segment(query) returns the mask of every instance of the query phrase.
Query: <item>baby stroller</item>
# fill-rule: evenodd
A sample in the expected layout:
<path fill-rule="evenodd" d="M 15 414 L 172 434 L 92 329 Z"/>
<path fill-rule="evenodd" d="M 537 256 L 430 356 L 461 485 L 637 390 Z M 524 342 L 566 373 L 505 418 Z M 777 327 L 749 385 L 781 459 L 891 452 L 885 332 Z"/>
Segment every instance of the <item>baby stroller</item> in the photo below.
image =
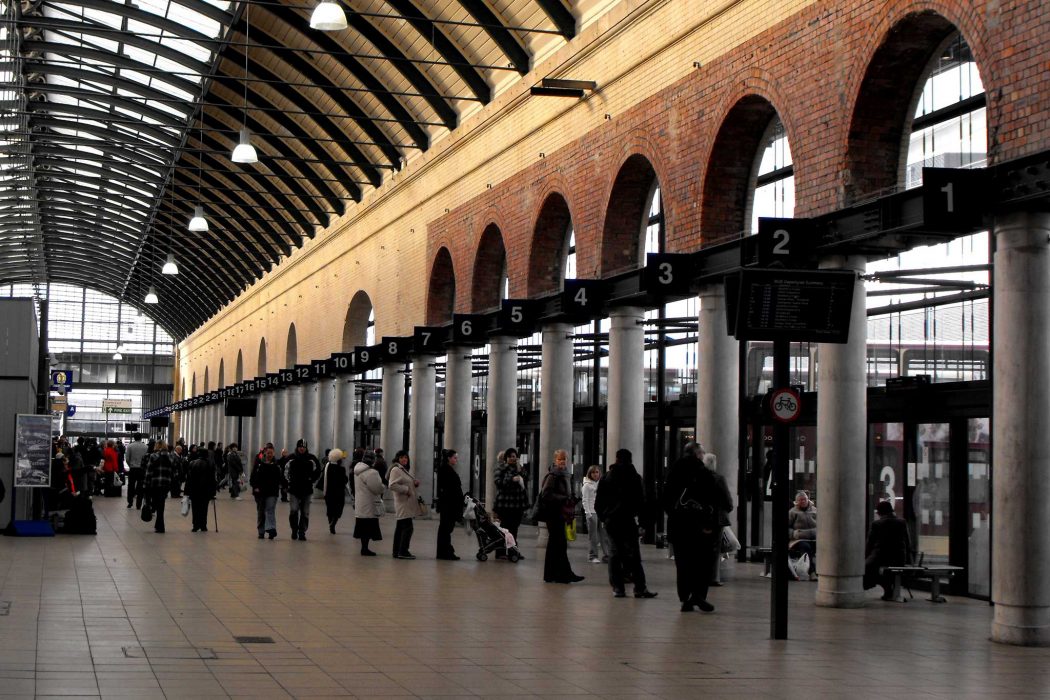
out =
<path fill-rule="evenodd" d="M 492 521 L 485 510 L 482 504 L 473 499 L 470 495 L 465 495 L 465 516 L 477 538 L 479 547 L 476 556 L 479 561 L 487 561 L 489 552 L 506 549 L 508 562 L 516 563 L 522 558 L 512 535 L 506 529 L 502 528 Z"/>

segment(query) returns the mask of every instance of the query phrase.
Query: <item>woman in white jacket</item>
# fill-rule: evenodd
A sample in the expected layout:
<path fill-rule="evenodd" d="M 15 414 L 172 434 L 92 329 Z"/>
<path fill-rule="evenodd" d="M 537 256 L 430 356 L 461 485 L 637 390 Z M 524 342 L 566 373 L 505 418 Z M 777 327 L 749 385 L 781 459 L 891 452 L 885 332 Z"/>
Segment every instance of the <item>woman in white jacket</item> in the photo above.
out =
<path fill-rule="evenodd" d="M 382 537 L 379 525 L 379 518 L 386 512 L 382 497 L 385 489 L 378 471 L 374 468 L 375 454 L 368 450 L 354 469 L 356 522 L 353 537 L 361 540 L 361 556 L 373 556 L 377 555 L 367 547 L 370 540 L 381 541 Z"/>
<path fill-rule="evenodd" d="M 601 478 L 601 468 L 597 465 L 591 465 L 582 483 L 582 501 L 587 523 L 590 544 L 589 561 L 593 563 L 600 563 L 608 560 L 608 540 L 603 526 L 595 511 L 594 505 L 597 492 L 598 484 Z M 602 555 L 598 554 L 600 548 Z"/>
<path fill-rule="evenodd" d="M 411 475 L 408 451 L 402 450 L 397 452 L 387 474 L 389 487 L 393 494 L 396 522 L 396 526 L 393 541 L 393 559 L 415 559 L 409 548 L 413 532 L 413 518 L 421 514 L 416 488 L 421 483 Z"/>

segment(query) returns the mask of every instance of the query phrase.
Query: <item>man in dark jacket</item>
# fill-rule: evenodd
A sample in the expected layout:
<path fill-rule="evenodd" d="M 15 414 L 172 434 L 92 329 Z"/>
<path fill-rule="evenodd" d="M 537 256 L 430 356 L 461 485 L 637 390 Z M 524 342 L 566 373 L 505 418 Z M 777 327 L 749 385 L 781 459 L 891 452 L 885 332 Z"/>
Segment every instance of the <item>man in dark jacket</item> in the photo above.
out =
<path fill-rule="evenodd" d="M 606 528 L 610 540 L 609 579 L 616 598 L 625 598 L 625 574 L 630 574 L 634 587 L 634 598 L 654 598 L 657 594 L 646 589 L 646 580 L 641 561 L 637 517 L 641 514 L 644 503 L 644 488 L 642 480 L 632 462 L 632 456 L 630 450 L 622 449 L 616 452 L 616 460 L 607 473 L 599 482 L 594 505 L 596 513 Z"/>
<path fill-rule="evenodd" d="M 292 539 L 305 541 L 309 522 L 309 514 L 314 486 L 321 473 L 321 466 L 317 457 L 308 451 L 308 445 L 304 439 L 299 439 L 294 453 L 287 464 L 290 511 L 289 519 Z"/>
<path fill-rule="evenodd" d="M 256 462 L 250 476 L 249 481 L 257 506 L 257 527 L 259 539 L 263 539 L 267 533 L 272 541 L 277 534 L 276 528 L 275 509 L 278 495 L 285 481 L 282 471 L 276 460 L 272 443 L 267 443 L 260 460 Z"/>
<path fill-rule="evenodd" d="M 244 470 L 239 450 L 239 446 L 235 443 L 230 445 L 225 457 L 226 473 L 229 480 L 229 491 L 231 499 L 240 500 L 241 480 Z"/>
<path fill-rule="evenodd" d="M 683 612 L 692 611 L 697 607 L 704 612 L 714 612 L 714 606 L 707 602 L 708 588 L 718 562 L 723 517 L 733 509 L 732 498 L 724 482 L 700 460 L 703 452 L 697 443 L 689 443 L 685 447 L 682 457 L 675 462 L 670 469 L 664 491 L 664 507 L 668 515 L 668 537 L 674 548 L 678 594 Z"/>
<path fill-rule="evenodd" d="M 863 585 L 866 590 L 881 584 L 884 591 L 882 600 L 893 600 L 893 575 L 880 573 L 881 567 L 909 565 L 912 558 L 912 550 L 911 541 L 906 522 L 895 515 L 893 505 L 888 501 L 882 501 L 876 506 L 877 519 L 872 523 L 867 539 L 865 551 L 866 559 Z"/>
<path fill-rule="evenodd" d="M 216 483 L 215 472 L 211 462 L 198 453 L 198 457 L 188 465 L 186 480 L 186 493 L 190 500 L 192 514 L 193 532 L 207 532 L 208 508 L 211 501 L 216 497 Z"/>

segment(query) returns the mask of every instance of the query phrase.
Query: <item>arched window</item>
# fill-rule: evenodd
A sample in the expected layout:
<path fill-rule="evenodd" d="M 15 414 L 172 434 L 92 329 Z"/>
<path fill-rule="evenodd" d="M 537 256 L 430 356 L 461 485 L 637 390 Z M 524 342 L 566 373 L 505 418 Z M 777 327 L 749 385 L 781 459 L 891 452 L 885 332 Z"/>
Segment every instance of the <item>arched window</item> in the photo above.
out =
<path fill-rule="evenodd" d="M 285 368 L 292 368 L 297 362 L 297 337 L 295 324 L 293 322 L 289 327 L 287 338 L 286 351 Z"/>
<path fill-rule="evenodd" d="M 793 216 L 794 206 L 794 184 L 793 167 L 790 147 L 782 121 L 775 115 L 763 134 L 755 166 L 754 181 L 754 188 L 751 199 L 751 214 L 750 229 L 751 233 L 758 233 L 758 217 L 778 217 L 789 218 Z"/>
<path fill-rule="evenodd" d="M 936 382 L 986 379 L 991 375 L 987 360 L 990 335 L 988 298 L 980 291 L 989 285 L 990 237 L 985 231 L 938 245 L 913 249 L 893 258 L 871 262 L 867 267 L 868 274 L 890 271 L 896 276 L 868 284 L 868 309 L 885 309 L 887 313 L 870 315 L 868 323 L 868 350 L 869 384 L 880 385 L 893 376 L 927 374 Z M 978 66 L 963 35 L 954 31 L 936 50 L 914 90 L 914 112 L 901 149 L 908 153 L 900 169 L 899 187 L 910 188 L 922 186 L 922 167 L 977 168 L 986 166 L 987 148 L 986 97 Z M 922 284 L 905 284 L 908 271 L 913 271 Z M 954 272 L 931 272 L 938 267 L 955 268 Z M 959 283 L 974 284 L 974 290 L 961 290 Z"/>
<path fill-rule="evenodd" d="M 260 339 L 258 355 L 257 372 L 257 377 L 262 377 L 266 375 L 268 370 L 267 359 L 267 350 L 265 338 Z"/>

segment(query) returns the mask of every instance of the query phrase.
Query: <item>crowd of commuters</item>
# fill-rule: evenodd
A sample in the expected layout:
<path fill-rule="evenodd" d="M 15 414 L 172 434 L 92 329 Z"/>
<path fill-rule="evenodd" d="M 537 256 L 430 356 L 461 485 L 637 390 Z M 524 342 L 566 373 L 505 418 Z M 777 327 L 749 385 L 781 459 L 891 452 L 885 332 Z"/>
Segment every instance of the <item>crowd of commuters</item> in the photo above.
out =
<path fill-rule="evenodd" d="M 290 539 L 306 542 L 314 491 L 321 492 L 330 533 L 335 534 L 349 496 L 354 508 L 353 537 L 360 541 L 360 556 L 377 556 L 369 544 L 383 540 L 381 521 L 388 511 L 384 496 L 391 495 L 395 521 L 391 550 L 394 559 L 412 560 L 413 520 L 427 513 L 407 451 L 398 451 L 388 466 L 381 449 L 356 448 L 350 457 L 338 447 L 326 451 L 324 464 L 301 439 L 291 454 L 283 449 L 279 457 L 269 442 L 248 460 L 236 444 L 148 441 L 137 435 L 126 447 L 120 441 L 79 438 L 74 446 L 62 437 L 55 442 L 51 491 L 60 495 L 103 494 L 114 488 L 118 478 L 127 484 L 127 508 L 138 508 L 159 534 L 165 532 L 166 501 L 185 495 L 182 515 L 191 515 L 192 532 L 207 532 L 209 506 L 223 489 L 236 501 L 247 488 L 256 502 L 258 539 L 277 539 L 276 503 L 288 500 Z M 568 537 L 574 535 L 578 508 L 582 508 L 589 537 L 588 561 L 606 564 L 614 598 L 624 598 L 630 582 L 635 598 L 650 599 L 658 594 L 648 589 L 641 556 L 639 520 L 646 505 L 643 483 L 629 451 L 620 449 L 606 474 L 596 465 L 587 468 L 577 499 L 565 450 L 557 450 L 537 490 L 536 503 L 530 503 L 529 474 L 514 447 L 498 454 L 491 517 L 508 539 L 495 555 L 505 559 L 526 517 L 545 526 L 547 539 L 543 571 L 544 582 L 570 584 L 585 580 L 573 570 L 568 558 Z M 720 585 L 718 573 L 733 504 L 726 482 L 716 471 L 715 457 L 691 441 L 668 471 L 660 506 L 667 512 L 667 537 L 673 551 L 681 611 L 714 611 L 707 598 L 710 585 Z M 889 601 L 891 582 L 881 571 L 885 566 L 898 566 L 910 560 L 910 536 L 890 503 L 880 503 L 868 544 L 864 587 L 882 586 Z M 458 453 L 445 448 L 436 469 L 437 560 L 459 560 L 451 539 L 456 525 L 464 516 L 464 489 L 457 469 Z M 792 559 L 806 561 L 813 576 L 816 568 L 816 509 L 806 492 L 799 491 L 788 516 Z M 513 560 L 523 558 L 515 547 Z"/>

